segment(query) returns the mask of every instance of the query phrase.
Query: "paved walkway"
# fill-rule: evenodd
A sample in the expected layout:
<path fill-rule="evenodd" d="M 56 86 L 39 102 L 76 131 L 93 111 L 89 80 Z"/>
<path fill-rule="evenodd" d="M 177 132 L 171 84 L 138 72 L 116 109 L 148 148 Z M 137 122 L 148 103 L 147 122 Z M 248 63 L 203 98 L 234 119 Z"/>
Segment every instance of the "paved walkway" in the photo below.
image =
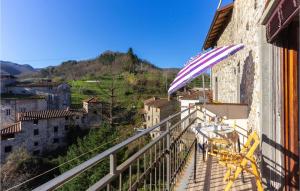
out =
<path fill-rule="evenodd" d="M 196 179 L 195 183 L 193 179 L 194 173 L 194 167 L 193 169 L 194 163 L 194 157 L 193 153 L 184 171 L 181 176 L 180 181 L 176 186 L 176 190 L 180 191 L 184 190 L 191 191 L 223 191 L 226 185 L 226 181 L 224 184 L 223 180 L 226 170 L 223 166 L 219 165 L 217 161 L 214 157 L 210 157 L 206 162 L 203 162 L 202 157 L 202 151 L 197 153 L 197 162 Z M 244 173 L 245 179 L 244 177 L 245 182 L 243 184 L 241 177 L 237 180 L 235 182 L 232 188 L 233 191 L 247 191 L 256 190 L 255 180 L 252 176 L 247 173 Z"/>

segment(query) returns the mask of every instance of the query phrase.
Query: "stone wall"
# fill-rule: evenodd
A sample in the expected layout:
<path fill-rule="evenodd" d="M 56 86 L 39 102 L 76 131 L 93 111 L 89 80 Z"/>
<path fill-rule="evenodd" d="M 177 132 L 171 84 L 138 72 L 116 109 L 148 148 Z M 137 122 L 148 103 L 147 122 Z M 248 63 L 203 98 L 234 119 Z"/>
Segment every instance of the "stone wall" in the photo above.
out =
<path fill-rule="evenodd" d="M 97 126 L 99 127 L 101 125 L 102 117 L 101 118 L 102 112 L 102 104 L 100 103 L 88 103 L 88 112 L 86 116 L 87 120 L 89 124 L 89 126 L 93 127 L 97 127 Z"/>
<path fill-rule="evenodd" d="M 16 94 L 35 95 L 45 96 L 46 102 L 47 100 L 47 105 L 48 109 L 65 109 L 70 106 L 71 102 L 71 96 L 70 87 L 67 83 L 63 83 L 59 85 L 54 87 L 50 86 L 36 87 L 28 87 L 10 86 L 6 88 L 8 93 Z"/>
<path fill-rule="evenodd" d="M 1 128 L 9 125 L 16 122 L 16 115 L 18 112 L 35 111 L 39 111 L 46 110 L 47 108 L 47 103 L 45 99 L 1 99 L 0 107 L 1 109 L 1 122 L 0 126 Z M 7 115 L 8 110 L 10 111 L 10 115 Z"/>
<path fill-rule="evenodd" d="M 3 162 L 8 155 L 14 150 L 20 147 L 24 148 L 29 152 L 34 155 L 43 154 L 43 153 L 57 149 L 60 147 L 63 147 L 67 145 L 66 136 L 70 129 L 75 127 L 84 128 L 88 127 L 88 124 L 82 120 L 83 115 L 74 115 L 76 116 L 58 118 L 42 119 L 38 120 L 36 125 L 33 120 L 27 121 L 21 121 L 21 132 L 15 133 L 14 138 L 7 139 L 5 140 L 1 140 L 1 162 Z M 10 146 L 12 147 L 12 151 L 7 153 L 5 151 L 5 147 Z M 36 130 L 39 132 L 36 136 L 34 132 Z"/>
<path fill-rule="evenodd" d="M 216 65 L 212 69 L 212 88 L 214 93 L 213 97 L 215 101 L 229 103 L 244 103 L 249 105 L 248 129 L 257 129 L 260 133 L 260 123 L 259 125 L 260 117 L 261 104 L 260 69 L 258 56 L 259 48 L 259 36 L 261 27 L 258 23 L 263 11 L 265 1 L 261 0 L 250 0 L 246 1 L 242 0 L 236 0 L 234 3 L 234 8 L 230 22 L 217 42 L 217 46 L 244 43 L 245 48 L 227 59 Z"/>

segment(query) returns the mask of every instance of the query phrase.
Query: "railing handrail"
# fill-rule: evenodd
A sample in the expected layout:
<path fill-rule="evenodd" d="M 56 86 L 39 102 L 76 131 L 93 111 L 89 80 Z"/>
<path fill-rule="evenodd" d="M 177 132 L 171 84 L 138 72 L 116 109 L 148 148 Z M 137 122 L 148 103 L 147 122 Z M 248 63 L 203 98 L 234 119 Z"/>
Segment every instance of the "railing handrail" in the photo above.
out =
<path fill-rule="evenodd" d="M 82 172 L 86 170 L 90 167 L 96 164 L 105 158 L 115 153 L 122 148 L 136 140 L 141 137 L 149 133 L 163 124 L 174 118 L 179 115 L 191 109 L 191 107 L 190 107 L 186 109 L 170 116 L 163 120 L 159 123 L 150 128 L 149 128 L 142 132 L 133 136 L 110 148 L 99 154 L 88 160 L 69 170 L 49 181 L 34 189 L 34 191 L 48 190 L 52 190 L 62 185 L 69 180 Z M 188 116 L 190 116 L 195 113 L 199 109 L 195 109 L 191 114 L 190 112 Z"/>

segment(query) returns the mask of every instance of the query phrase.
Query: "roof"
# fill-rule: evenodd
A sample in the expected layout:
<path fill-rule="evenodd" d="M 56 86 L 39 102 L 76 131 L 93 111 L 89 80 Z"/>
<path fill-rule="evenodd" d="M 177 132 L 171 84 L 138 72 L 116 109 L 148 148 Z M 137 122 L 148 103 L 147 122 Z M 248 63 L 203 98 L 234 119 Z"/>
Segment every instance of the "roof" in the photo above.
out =
<path fill-rule="evenodd" d="M 30 83 L 26 82 L 19 82 L 15 84 L 10 85 L 8 86 L 23 87 L 56 87 L 60 85 L 61 84 L 63 83 L 53 82 L 48 82 L 44 81 L 46 82 L 34 82 Z"/>
<path fill-rule="evenodd" d="M 204 95 L 203 91 L 187 91 L 189 92 L 185 92 L 179 93 L 181 94 L 179 96 L 181 100 L 198 100 L 200 96 L 201 97 L 204 97 Z M 210 101 L 212 101 L 212 92 L 210 90 L 206 90 L 205 93 L 206 98 Z"/>
<path fill-rule="evenodd" d="M 18 94 L 4 93 L 6 94 L 1 94 L 0 96 L 2 100 L 5 99 L 45 99 L 45 96 L 37 95 L 22 94 Z"/>
<path fill-rule="evenodd" d="M 72 116 L 78 114 L 78 112 L 71 111 L 67 110 L 44 110 L 42 111 L 36 111 L 26 112 L 18 113 L 18 121 L 24 121 L 40 119 L 58 118 L 66 117 L 68 116 Z"/>
<path fill-rule="evenodd" d="M 21 127 L 20 123 L 15 123 L 13 124 L 12 124 L 1 129 L 0 131 L 1 135 L 12 134 L 12 133 L 16 133 L 21 131 Z"/>
<path fill-rule="evenodd" d="M 174 102 L 174 100 L 169 101 L 167 98 L 158 98 L 145 104 L 146 105 L 155 107 L 160 108 L 166 106 L 170 104 L 173 104 Z"/>
<path fill-rule="evenodd" d="M 224 7 L 218 9 L 215 14 L 208 33 L 207 34 L 205 41 L 203 45 L 203 49 L 205 49 L 205 50 L 214 46 L 215 46 L 217 41 L 226 27 L 230 20 L 232 13 L 233 7 L 233 3 L 229 4 Z"/>
<path fill-rule="evenodd" d="M 225 117 L 228 119 L 247 119 L 249 115 L 249 108 L 247 104 L 243 104 L 227 103 L 207 103 L 209 104 L 201 105 L 205 108 L 218 116 Z"/>
<path fill-rule="evenodd" d="M 15 76 L 8 73 L 4 71 L 0 71 L 0 74 L 1 78 L 7 78 L 16 79 L 16 77 Z"/>
<path fill-rule="evenodd" d="M 83 100 L 83 102 L 92 103 L 99 103 L 101 102 L 97 99 L 99 98 L 93 97 Z"/>

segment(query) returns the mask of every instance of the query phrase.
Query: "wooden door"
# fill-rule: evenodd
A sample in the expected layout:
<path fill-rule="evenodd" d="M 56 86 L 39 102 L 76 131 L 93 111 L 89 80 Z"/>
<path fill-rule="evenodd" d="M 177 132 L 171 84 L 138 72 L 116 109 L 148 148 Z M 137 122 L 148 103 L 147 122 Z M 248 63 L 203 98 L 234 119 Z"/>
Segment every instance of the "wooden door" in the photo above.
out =
<path fill-rule="evenodd" d="M 284 116 L 283 140 L 284 150 L 284 160 L 285 184 L 284 186 L 285 190 L 299 190 L 299 35 L 299 27 L 298 20 L 290 24 L 284 32 L 282 37 L 283 45 L 282 53 L 283 57 L 283 98 L 284 106 L 283 110 Z"/>

